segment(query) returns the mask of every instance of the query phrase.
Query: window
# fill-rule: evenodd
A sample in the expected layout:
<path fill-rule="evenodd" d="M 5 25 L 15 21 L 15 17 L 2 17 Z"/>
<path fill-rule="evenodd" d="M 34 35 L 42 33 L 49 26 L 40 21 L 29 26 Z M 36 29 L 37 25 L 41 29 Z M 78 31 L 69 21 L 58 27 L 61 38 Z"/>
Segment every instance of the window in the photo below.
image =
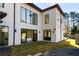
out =
<path fill-rule="evenodd" d="M 31 13 L 31 22 L 32 24 L 37 25 L 37 16 L 38 18 L 37 14 L 36 14 L 32 12 Z"/>
<path fill-rule="evenodd" d="M 35 13 L 34 13 L 31 11 L 24 8 L 21 8 L 21 21 L 29 24 L 37 25 L 38 21 L 37 23 L 38 17 L 39 16 Z"/>
<path fill-rule="evenodd" d="M 45 24 L 48 24 L 49 22 L 49 14 L 46 14 L 45 17 Z"/>
<path fill-rule="evenodd" d="M 4 4 L 2 3 L 0 3 L 0 7 L 4 7 Z"/>
<path fill-rule="evenodd" d="M 21 8 L 21 20 L 22 22 L 26 22 L 26 9 L 25 8 Z"/>
<path fill-rule="evenodd" d="M 31 11 L 27 10 L 27 23 L 31 24 L 29 23 L 31 23 L 31 18 L 30 20 L 31 15 Z"/>
<path fill-rule="evenodd" d="M 4 26 L 0 26 L 0 46 L 8 45 L 8 27 Z"/>

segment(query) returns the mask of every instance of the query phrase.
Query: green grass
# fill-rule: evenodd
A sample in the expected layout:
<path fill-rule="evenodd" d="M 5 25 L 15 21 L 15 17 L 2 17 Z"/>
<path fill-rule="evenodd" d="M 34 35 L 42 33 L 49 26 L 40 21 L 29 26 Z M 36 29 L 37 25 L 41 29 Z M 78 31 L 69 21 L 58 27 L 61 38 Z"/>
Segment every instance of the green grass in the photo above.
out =
<path fill-rule="evenodd" d="M 74 46 L 69 45 L 69 43 L 65 41 L 62 41 L 57 43 L 45 42 L 35 42 L 27 44 L 17 45 L 12 47 L 11 55 L 22 56 L 29 55 L 33 55 L 37 53 L 41 53 L 39 52 L 43 53 L 49 50 L 54 49 L 62 48 L 73 47 L 74 49 Z"/>

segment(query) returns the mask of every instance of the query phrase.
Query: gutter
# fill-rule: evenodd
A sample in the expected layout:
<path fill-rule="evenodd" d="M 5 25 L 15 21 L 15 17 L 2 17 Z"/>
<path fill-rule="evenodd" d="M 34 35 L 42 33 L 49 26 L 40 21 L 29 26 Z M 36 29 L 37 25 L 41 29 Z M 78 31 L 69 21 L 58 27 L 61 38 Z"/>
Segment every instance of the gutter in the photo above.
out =
<path fill-rule="evenodd" d="M 15 26 L 15 2 L 14 4 L 14 12 L 13 10 L 14 14 L 14 18 L 13 29 L 13 45 L 15 45 L 15 31 L 16 33 Z"/>

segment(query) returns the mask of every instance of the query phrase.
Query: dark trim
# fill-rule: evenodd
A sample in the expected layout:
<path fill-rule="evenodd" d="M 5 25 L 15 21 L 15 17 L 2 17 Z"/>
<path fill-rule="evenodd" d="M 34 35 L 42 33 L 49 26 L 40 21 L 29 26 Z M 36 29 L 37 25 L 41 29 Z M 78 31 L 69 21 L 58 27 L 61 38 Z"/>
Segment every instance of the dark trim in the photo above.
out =
<path fill-rule="evenodd" d="M 25 3 L 31 6 L 39 11 L 41 11 L 42 13 L 42 11 L 39 7 L 32 3 Z"/>
<path fill-rule="evenodd" d="M 13 26 L 14 24 L 13 29 L 13 45 L 15 45 L 15 2 L 14 4 L 14 21 Z"/>
<path fill-rule="evenodd" d="M 29 5 L 39 11 L 42 12 L 49 10 L 53 8 L 57 8 L 60 12 L 63 16 L 64 14 L 64 13 L 58 4 L 52 6 L 42 10 L 42 9 L 39 8 L 39 7 L 32 3 L 26 3 Z"/>

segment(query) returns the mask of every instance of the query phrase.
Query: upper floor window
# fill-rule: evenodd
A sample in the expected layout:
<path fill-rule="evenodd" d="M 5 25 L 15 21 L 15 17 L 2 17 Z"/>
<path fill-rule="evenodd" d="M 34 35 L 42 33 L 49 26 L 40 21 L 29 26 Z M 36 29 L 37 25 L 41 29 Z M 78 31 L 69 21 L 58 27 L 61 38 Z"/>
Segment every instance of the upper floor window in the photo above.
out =
<path fill-rule="evenodd" d="M 37 14 L 36 14 L 32 12 L 31 13 L 31 22 L 32 24 L 37 25 L 37 18 L 38 18 Z"/>
<path fill-rule="evenodd" d="M 21 20 L 22 22 L 26 22 L 26 12 L 25 8 L 21 8 Z"/>
<path fill-rule="evenodd" d="M 31 11 L 24 8 L 21 8 L 21 21 L 26 23 L 31 24 L 37 25 L 37 23 L 38 17 L 36 13 L 34 13 Z"/>
<path fill-rule="evenodd" d="M 0 3 L 0 7 L 4 7 L 4 3 Z"/>
<path fill-rule="evenodd" d="M 27 16 L 26 14 L 27 18 L 27 23 L 29 23 L 30 25 L 31 21 L 31 11 L 29 10 L 27 10 Z"/>
<path fill-rule="evenodd" d="M 45 24 L 48 24 L 49 22 L 49 14 L 46 14 L 45 17 Z"/>

